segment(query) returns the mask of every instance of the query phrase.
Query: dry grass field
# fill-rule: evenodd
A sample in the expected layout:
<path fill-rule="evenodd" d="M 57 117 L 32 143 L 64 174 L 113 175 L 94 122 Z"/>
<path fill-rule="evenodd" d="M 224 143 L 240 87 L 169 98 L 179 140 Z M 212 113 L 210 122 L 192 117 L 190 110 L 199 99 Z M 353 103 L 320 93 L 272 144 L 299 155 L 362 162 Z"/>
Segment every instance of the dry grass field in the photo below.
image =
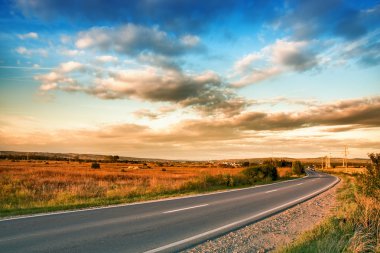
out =
<path fill-rule="evenodd" d="M 226 168 L 216 165 L 209 165 L 193 163 L 183 163 L 179 162 L 166 164 L 152 162 L 144 164 L 124 163 L 100 163 L 100 169 L 91 169 L 91 162 L 83 162 L 20 160 L 21 161 L 0 160 L 0 216 L 47 211 L 132 202 L 187 194 L 226 188 L 222 186 L 211 187 L 207 186 L 201 187 L 198 186 L 213 177 L 220 181 L 227 180 L 232 176 L 239 174 L 244 168 Z M 289 177 L 291 173 L 291 168 L 277 168 L 279 177 Z"/>
<path fill-rule="evenodd" d="M 346 168 L 342 167 L 338 167 L 334 168 L 330 168 L 322 170 L 320 170 L 329 173 L 337 173 L 354 174 L 362 174 L 366 171 L 365 167 L 350 167 Z"/>
<path fill-rule="evenodd" d="M 0 160 L 0 211 L 2 216 L 16 210 L 28 212 L 42 208 L 47 210 L 110 204 L 158 198 L 166 195 L 179 194 L 186 183 L 206 175 L 228 174 L 233 175 L 240 172 L 241 168 L 213 168 L 183 167 L 179 162 L 171 167 L 158 167 L 155 163 L 141 164 L 113 163 L 100 163 L 101 169 L 91 169 L 91 163 L 87 163 L 55 161 L 20 161 Z"/>

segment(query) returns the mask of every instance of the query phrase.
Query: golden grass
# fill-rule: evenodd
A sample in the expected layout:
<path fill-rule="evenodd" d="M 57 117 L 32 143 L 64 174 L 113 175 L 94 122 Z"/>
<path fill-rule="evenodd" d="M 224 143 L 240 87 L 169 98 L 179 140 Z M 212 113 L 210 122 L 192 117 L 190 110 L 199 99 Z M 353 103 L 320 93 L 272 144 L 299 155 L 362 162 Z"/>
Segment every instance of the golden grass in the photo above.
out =
<path fill-rule="evenodd" d="M 363 195 L 358 189 L 359 182 L 356 176 L 343 174 L 339 174 L 343 182 L 341 187 L 337 189 L 337 198 L 338 204 L 333 211 L 333 216 L 327 218 L 324 222 L 313 229 L 303 234 L 294 243 L 276 251 L 280 253 L 319 252 L 329 252 L 334 253 L 347 252 L 380 252 L 380 201 L 373 197 Z"/>
<path fill-rule="evenodd" d="M 288 177 L 292 175 L 292 168 L 290 167 L 280 167 L 282 168 L 277 168 L 277 172 L 279 177 Z"/>
<path fill-rule="evenodd" d="M 361 174 L 365 173 L 366 169 L 365 167 L 350 167 L 346 168 L 342 167 L 337 167 L 335 168 L 330 168 L 322 170 L 320 170 L 324 172 L 337 173 L 355 174 L 357 173 Z"/>
<path fill-rule="evenodd" d="M 240 172 L 241 168 L 217 168 L 183 167 L 180 162 L 171 167 L 164 167 L 166 171 L 152 163 L 146 165 L 152 168 L 141 169 L 144 164 L 112 163 L 101 163 L 101 169 L 91 169 L 91 163 L 52 161 L 47 162 L 41 161 L 21 161 L 15 162 L 0 160 L 0 210 L 2 214 L 16 210 L 52 207 L 99 205 L 135 201 L 142 196 L 172 193 L 179 190 L 188 182 L 196 179 L 203 175 L 236 174 Z"/>

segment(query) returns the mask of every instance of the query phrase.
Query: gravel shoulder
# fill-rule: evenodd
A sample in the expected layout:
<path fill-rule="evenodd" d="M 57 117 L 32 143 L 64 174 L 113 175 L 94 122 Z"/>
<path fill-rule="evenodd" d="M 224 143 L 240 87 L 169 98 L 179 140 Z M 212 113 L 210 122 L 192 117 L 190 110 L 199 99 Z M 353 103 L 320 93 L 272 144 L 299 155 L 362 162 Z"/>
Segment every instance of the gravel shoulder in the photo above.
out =
<path fill-rule="evenodd" d="M 297 205 L 283 212 L 279 213 L 259 222 L 249 225 L 241 229 L 229 233 L 214 240 L 211 240 L 183 252 L 189 253 L 220 252 L 271 252 L 291 243 L 302 233 L 311 229 L 322 221 L 331 214 L 336 204 L 336 189 L 341 186 L 341 182 L 334 187 L 312 199 Z"/>

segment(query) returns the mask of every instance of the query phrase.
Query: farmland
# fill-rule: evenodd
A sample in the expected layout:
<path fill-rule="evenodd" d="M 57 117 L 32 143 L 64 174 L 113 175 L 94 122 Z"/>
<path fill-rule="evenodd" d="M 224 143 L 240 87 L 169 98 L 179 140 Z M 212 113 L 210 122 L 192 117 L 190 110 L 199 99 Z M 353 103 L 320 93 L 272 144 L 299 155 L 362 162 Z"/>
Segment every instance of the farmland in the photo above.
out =
<path fill-rule="evenodd" d="M 223 186 L 224 179 L 228 181 L 230 177 L 239 175 L 243 168 L 226 168 L 222 164 L 182 162 L 150 162 L 130 163 L 126 162 L 100 163 L 100 169 L 91 169 L 91 162 L 66 161 L 8 160 L 0 160 L 0 204 L 1 216 L 89 207 L 140 201 L 222 189 L 228 188 Z M 282 168 L 277 170 L 280 177 L 290 176 L 291 168 Z M 228 189 L 235 186 L 231 183 Z M 210 182 L 214 180 L 211 185 L 205 182 Z"/>

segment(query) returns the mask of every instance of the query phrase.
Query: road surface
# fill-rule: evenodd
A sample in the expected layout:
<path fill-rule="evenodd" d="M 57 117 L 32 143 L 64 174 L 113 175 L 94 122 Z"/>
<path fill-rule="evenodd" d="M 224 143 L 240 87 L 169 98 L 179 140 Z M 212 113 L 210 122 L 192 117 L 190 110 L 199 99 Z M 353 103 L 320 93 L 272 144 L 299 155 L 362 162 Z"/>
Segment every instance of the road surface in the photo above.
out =
<path fill-rule="evenodd" d="M 0 252 L 92 252 L 176 252 L 199 243 L 267 217 L 308 199 L 329 188 L 338 182 L 338 178 L 325 174 L 309 171 L 309 176 L 305 178 L 256 187 L 187 197 L 104 208 L 66 212 L 0 220 Z"/>

